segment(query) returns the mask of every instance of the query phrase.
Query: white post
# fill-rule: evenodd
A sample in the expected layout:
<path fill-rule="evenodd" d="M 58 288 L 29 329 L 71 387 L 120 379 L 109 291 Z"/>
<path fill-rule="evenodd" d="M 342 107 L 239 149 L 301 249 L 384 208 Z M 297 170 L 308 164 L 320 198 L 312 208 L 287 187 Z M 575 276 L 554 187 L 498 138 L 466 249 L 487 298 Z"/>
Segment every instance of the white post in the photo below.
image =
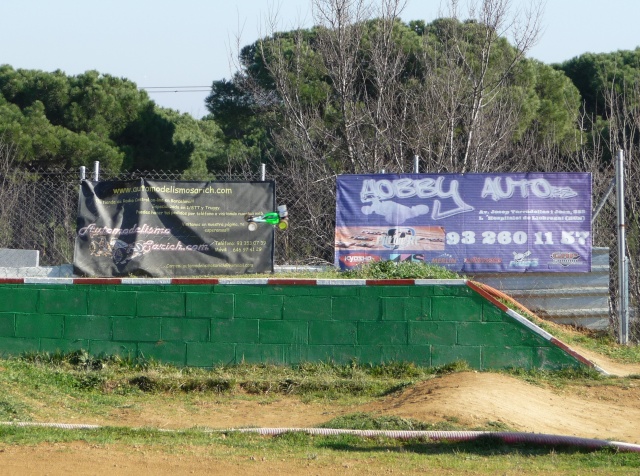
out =
<path fill-rule="evenodd" d="M 414 157 L 414 173 L 418 174 L 419 172 L 419 157 L 420 156 L 416 155 Z"/>
<path fill-rule="evenodd" d="M 94 175 L 93 179 L 96 183 L 97 182 L 99 181 L 100 165 L 99 161 L 95 161 L 94 164 Z"/>
<path fill-rule="evenodd" d="M 265 181 L 266 179 L 266 165 L 263 163 L 261 163 L 261 181 Z"/>
<path fill-rule="evenodd" d="M 86 179 L 86 167 L 84 166 L 80 166 L 80 180 L 82 181 Z"/>
<path fill-rule="evenodd" d="M 628 307 L 629 303 L 628 294 L 628 266 L 626 254 L 626 235 L 624 193 L 624 152 L 619 149 L 616 165 L 616 179 L 617 185 L 616 189 L 618 228 L 618 281 L 619 295 L 618 302 L 619 324 L 619 343 L 627 346 L 629 339 L 629 311 Z"/>

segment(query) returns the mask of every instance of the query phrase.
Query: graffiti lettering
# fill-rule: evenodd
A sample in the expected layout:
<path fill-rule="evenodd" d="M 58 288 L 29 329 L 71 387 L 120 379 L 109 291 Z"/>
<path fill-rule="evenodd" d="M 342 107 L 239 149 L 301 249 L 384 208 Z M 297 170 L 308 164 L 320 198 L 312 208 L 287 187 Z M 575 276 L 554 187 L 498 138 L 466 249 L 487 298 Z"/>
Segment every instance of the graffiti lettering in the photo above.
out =
<path fill-rule="evenodd" d="M 577 193 L 569 187 L 557 187 L 552 185 L 545 179 L 541 178 L 528 180 L 524 179 L 515 180 L 507 176 L 503 187 L 502 182 L 502 177 L 486 177 L 484 185 L 481 194 L 482 198 L 490 197 L 495 201 L 511 198 L 518 189 L 522 198 L 528 198 L 530 193 L 539 198 L 558 198 L 562 199 L 576 197 Z"/>
<path fill-rule="evenodd" d="M 404 178 L 393 180 L 384 179 L 380 180 L 370 179 L 364 180 L 360 195 L 362 203 L 372 203 L 371 206 L 363 207 L 363 214 L 375 213 L 383 215 L 391 222 L 400 223 L 409 218 L 427 213 L 430 207 L 422 204 L 410 207 L 389 200 L 393 198 L 404 199 L 415 197 L 424 199 L 435 198 L 431 210 L 431 218 L 437 220 L 474 210 L 474 208 L 463 201 L 458 191 L 458 180 L 451 180 L 447 191 L 444 186 L 445 177 L 437 177 L 437 179 L 429 178 L 420 179 Z M 455 206 L 445 210 L 442 204 L 442 199 L 452 199 Z M 399 214 L 401 221 L 397 221 Z"/>

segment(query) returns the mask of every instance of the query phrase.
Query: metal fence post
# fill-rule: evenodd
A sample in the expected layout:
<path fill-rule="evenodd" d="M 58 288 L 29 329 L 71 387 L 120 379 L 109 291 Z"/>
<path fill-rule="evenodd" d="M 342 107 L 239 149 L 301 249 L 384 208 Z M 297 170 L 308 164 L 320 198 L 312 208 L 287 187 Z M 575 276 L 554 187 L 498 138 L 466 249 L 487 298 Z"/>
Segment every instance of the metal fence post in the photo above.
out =
<path fill-rule="evenodd" d="M 419 157 L 420 156 L 416 155 L 414 157 L 414 173 L 418 174 L 419 172 Z"/>
<path fill-rule="evenodd" d="M 616 189 L 618 228 L 618 300 L 619 326 L 619 344 L 628 345 L 629 337 L 628 280 L 628 268 L 626 252 L 625 208 L 624 197 L 624 152 L 619 149 L 616 164 L 616 177 L 617 185 Z"/>
<path fill-rule="evenodd" d="M 100 169 L 100 165 L 99 161 L 95 161 L 94 164 L 94 176 L 93 180 L 96 182 L 100 181 L 99 180 Z"/>
<path fill-rule="evenodd" d="M 616 178 L 614 177 L 611 182 L 608 188 L 596 209 L 593 214 L 591 224 L 594 225 L 598 216 L 608 199 L 616 184 Z"/>
<path fill-rule="evenodd" d="M 265 181 L 266 179 L 266 165 L 263 163 L 260 164 L 261 176 L 261 181 Z"/>
<path fill-rule="evenodd" d="M 84 166 L 80 166 L 80 179 L 81 181 L 86 180 L 86 167 Z"/>

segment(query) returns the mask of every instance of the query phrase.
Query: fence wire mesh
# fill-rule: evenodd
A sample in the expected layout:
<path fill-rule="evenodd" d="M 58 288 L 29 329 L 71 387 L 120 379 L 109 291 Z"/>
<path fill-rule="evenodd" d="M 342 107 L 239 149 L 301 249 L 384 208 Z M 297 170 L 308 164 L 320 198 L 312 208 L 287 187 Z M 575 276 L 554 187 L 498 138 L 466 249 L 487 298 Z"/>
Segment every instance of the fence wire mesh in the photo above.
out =
<path fill-rule="evenodd" d="M 618 214 L 615 190 L 607 197 L 604 187 L 598 196 L 594 196 L 594 207 L 600 206 L 602 207 L 592 226 L 593 240 L 594 246 L 608 247 L 609 253 L 609 281 L 610 327 L 613 332 L 619 335 L 621 323 L 619 303 L 620 295 L 619 269 L 621 258 L 618 246 L 618 235 L 621 231 L 618 224 Z M 640 342 L 640 324 L 638 308 L 640 304 L 640 267 L 640 245 L 638 241 L 637 226 L 634 231 L 628 224 L 633 223 L 633 219 L 626 223 L 627 240 L 625 253 L 627 257 L 629 266 L 628 272 L 629 326 L 628 334 L 631 341 Z"/>
<path fill-rule="evenodd" d="M 0 173 L 0 248 L 39 250 L 41 266 L 54 266 L 73 262 L 80 175 L 78 170 L 52 169 L 42 170 L 12 169 L 10 173 Z M 277 203 L 287 205 L 291 219 L 288 231 L 276 233 L 275 261 L 277 265 L 327 265 L 333 263 L 335 218 L 335 176 L 327 175 L 269 171 L 265 178 L 276 182 Z M 609 247 L 610 265 L 610 302 L 611 330 L 618 331 L 618 283 L 617 216 L 615 194 L 610 194 L 593 225 L 593 246 Z M 631 240 L 628 248 L 629 268 L 630 310 L 631 317 L 629 334 L 632 341 L 640 341 L 637 306 L 640 301 L 640 243 Z M 182 174 L 178 172 L 152 170 L 111 174 L 102 172 L 99 180 L 131 180 L 143 178 L 155 180 L 182 180 Z M 261 172 L 216 174 L 215 181 L 256 181 L 261 179 Z M 606 190 L 604 185 L 601 190 L 594 189 L 594 208 L 603 200 Z M 88 172 L 87 178 L 93 178 Z"/>

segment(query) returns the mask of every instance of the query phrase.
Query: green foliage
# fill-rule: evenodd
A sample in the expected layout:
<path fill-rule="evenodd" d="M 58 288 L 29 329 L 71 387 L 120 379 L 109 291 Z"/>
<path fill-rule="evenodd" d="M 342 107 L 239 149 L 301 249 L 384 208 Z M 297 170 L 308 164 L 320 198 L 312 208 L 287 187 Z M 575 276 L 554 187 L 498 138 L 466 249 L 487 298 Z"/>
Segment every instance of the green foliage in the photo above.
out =
<path fill-rule="evenodd" d="M 604 376 L 595 369 L 586 367 L 568 368 L 555 371 L 540 370 L 534 369 L 530 370 L 516 369 L 505 370 L 504 372 L 508 374 L 519 378 L 530 383 L 538 385 L 545 384 L 558 388 L 570 385 L 578 385 L 586 383 L 592 385 L 596 382 L 606 382 L 608 378 Z M 608 380 L 614 384 L 615 380 Z"/>
<path fill-rule="evenodd" d="M 592 127 L 591 135 L 596 138 L 604 138 L 603 151 L 599 153 L 602 163 L 610 162 L 619 148 L 633 154 L 630 150 L 640 147 L 640 139 L 637 134 L 637 127 L 640 99 L 640 47 L 632 50 L 598 54 L 587 53 L 555 66 L 559 70 L 565 73 L 573 82 L 579 91 L 584 101 L 584 109 L 591 119 Z"/>
<path fill-rule="evenodd" d="M 443 375 L 448 374 L 460 372 L 466 372 L 472 369 L 466 361 L 457 360 L 449 364 L 446 364 L 442 366 L 434 368 L 434 372 L 439 375 Z"/>
<path fill-rule="evenodd" d="M 343 272 L 342 277 L 349 279 L 458 279 L 462 278 L 458 274 L 443 267 L 426 263 L 383 261 L 378 261 L 365 264 L 354 269 Z"/>
<path fill-rule="evenodd" d="M 606 117 L 608 108 L 605 99 L 606 92 L 612 87 L 619 92 L 640 80 L 640 46 L 634 50 L 625 50 L 601 54 L 586 53 L 555 66 L 559 70 L 564 72 L 576 86 L 585 102 L 585 108 L 588 113 Z"/>
<path fill-rule="evenodd" d="M 556 143 L 564 146 L 566 151 L 575 146 L 571 144 L 571 140 L 576 132 L 578 118 L 581 106 L 581 99 L 579 91 L 568 77 L 562 72 L 535 60 L 527 60 L 525 63 L 530 70 L 532 88 L 528 91 L 529 96 L 524 106 L 527 110 L 525 129 L 521 128 L 522 134 L 526 128 L 534 128 L 538 140 L 542 143 Z"/>
<path fill-rule="evenodd" d="M 210 115 L 204 121 L 218 124 L 222 132 L 221 137 L 224 144 L 224 151 L 208 161 L 208 168 L 213 171 L 223 169 L 228 166 L 232 168 L 241 168 L 249 165 L 255 168 L 259 164 L 265 162 L 267 157 L 275 157 L 279 154 L 273 147 L 269 135 L 269 124 L 272 118 L 263 104 L 259 104 L 254 100 L 253 96 L 241 88 L 234 81 L 222 80 L 213 82 L 210 95 L 206 98 L 205 103 Z"/>
<path fill-rule="evenodd" d="M 640 363 L 640 345 L 621 345 L 617 343 L 615 338 L 610 332 L 581 330 L 583 331 L 579 333 L 562 333 L 563 340 L 568 343 L 575 343 L 620 362 L 627 363 Z"/>
<path fill-rule="evenodd" d="M 34 70 L 14 69 L 4 64 L 0 69 L 0 138 L 18 147 L 18 161 L 33 166 L 74 168 L 100 161 L 102 170 L 114 172 L 133 169 L 182 171 L 186 179 L 206 179 L 212 168 L 220 168 L 226 157 L 221 132 L 214 121 L 199 121 L 186 114 L 180 115 L 174 111 L 157 107 L 133 82 L 92 71 L 76 76 L 67 76 L 60 71 L 50 73 Z"/>

